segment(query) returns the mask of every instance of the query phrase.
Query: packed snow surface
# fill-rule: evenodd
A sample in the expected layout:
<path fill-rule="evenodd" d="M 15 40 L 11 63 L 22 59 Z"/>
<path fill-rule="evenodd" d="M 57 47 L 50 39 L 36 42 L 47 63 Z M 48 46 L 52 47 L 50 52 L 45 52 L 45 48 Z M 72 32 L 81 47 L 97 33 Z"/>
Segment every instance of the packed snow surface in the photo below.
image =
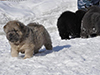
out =
<path fill-rule="evenodd" d="M 68 40 L 61 40 L 61 39 L 58 32 L 56 24 L 57 24 L 57 20 L 61 13 L 68 10 L 73 12 L 77 10 L 77 0 L 17 0 L 19 1 L 10 0 L 8 1 L 0 1 L 0 75 L 100 75 L 100 36 L 94 38 L 90 38 L 86 39 L 79 38 Z M 9 44 L 8 40 L 7 40 L 3 30 L 3 26 L 10 20 L 18 20 L 22 22 L 26 25 L 31 22 L 37 22 L 45 26 L 45 27 L 48 31 L 50 34 L 52 40 L 53 46 L 53 50 L 46 50 L 43 46 L 40 50 L 40 53 L 36 54 L 31 58 L 25 59 L 23 59 L 24 55 L 23 54 L 19 54 L 19 57 L 13 58 L 10 54 L 11 50 L 9 49 L 11 48 Z"/>

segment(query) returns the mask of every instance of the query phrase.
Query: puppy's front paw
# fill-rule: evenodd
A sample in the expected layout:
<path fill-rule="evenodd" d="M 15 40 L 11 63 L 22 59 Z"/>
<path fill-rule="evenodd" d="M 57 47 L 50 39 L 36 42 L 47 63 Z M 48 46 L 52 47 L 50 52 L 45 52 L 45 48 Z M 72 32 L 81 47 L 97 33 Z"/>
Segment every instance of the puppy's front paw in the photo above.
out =
<path fill-rule="evenodd" d="M 12 52 L 11 50 L 11 56 L 14 57 L 18 57 L 18 52 L 13 50 Z"/>
<path fill-rule="evenodd" d="M 25 55 L 24 59 L 29 58 L 31 58 L 31 56 L 26 57 Z"/>

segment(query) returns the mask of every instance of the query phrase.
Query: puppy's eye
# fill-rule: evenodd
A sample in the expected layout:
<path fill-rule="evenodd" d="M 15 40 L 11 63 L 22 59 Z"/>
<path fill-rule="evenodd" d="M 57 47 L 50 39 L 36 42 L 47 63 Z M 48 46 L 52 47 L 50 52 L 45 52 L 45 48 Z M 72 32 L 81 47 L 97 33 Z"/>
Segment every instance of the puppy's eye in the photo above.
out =
<path fill-rule="evenodd" d="M 15 32 L 17 32 L 19 31 L 14 29 Z"/>
<path fill-rule="evenodd" d="M 82 28 L 82 32 L 86 32 L 86 29 L 84 28 Z"/>

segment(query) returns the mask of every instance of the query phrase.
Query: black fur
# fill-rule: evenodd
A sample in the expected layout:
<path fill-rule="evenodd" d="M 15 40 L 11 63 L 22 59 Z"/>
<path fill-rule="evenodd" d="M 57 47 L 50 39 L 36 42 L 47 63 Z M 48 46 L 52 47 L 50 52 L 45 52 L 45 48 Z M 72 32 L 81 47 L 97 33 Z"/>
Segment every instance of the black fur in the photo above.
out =
<path fill-rule="evenodd" d="M 90 37 L 94 37 L 100 35 L 100 7 L 96 6 L 93 6 L 89 8 L 88 12 L 84 15 L 82 24 L 81 29 L 81 37 L 84 38 L 88 38 L 90 35 Z"/>
<path fill-rule="evenodd" d="M 58 19 L 57 24 L 58 29 L 59 33 L 59 34 L 61 37 L 61 39 L 69 39 L 73 38 L 80 37 L 80 33 L 81 21 L 83 17 L 86 12 L 82 10 L 77 10 L 75 13 L 70 11 L 66 11 L 62 13 Z"/>

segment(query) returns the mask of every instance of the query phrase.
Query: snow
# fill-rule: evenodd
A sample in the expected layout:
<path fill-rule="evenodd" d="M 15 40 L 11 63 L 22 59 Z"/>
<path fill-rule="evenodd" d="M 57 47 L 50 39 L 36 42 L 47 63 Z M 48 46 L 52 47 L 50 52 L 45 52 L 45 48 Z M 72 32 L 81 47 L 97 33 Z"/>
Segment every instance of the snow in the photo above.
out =
<path fill-rule="evenodd" d="M 90 38 L 86 39 L 79 38 L 68 40 L 61 40 L 59 35 L 58 32 L 56 24 L 58 18 L 62 12 L 68 10 L 73 11 L 73 12 L 77 10 L 77 0 L 26 0 L 20 1 L 20 0 L 18 1 L 0 1 L 0 75 L 99 75 L 100 73 L 100 45 L 99 47 L 100 41 L 100 36 L 94 38 Z M 24 55 L 23 54 L 19 54 L 19 57 L 15 58 L 11 57 L 10 52 L 10 46 L 6 37 L 3 30 L 3 26 L 10 20 L 18 20 L 24 23 L 25 25 L 31 22 L 38 22 L 41 24 L 43 24 L 50 34 L 53 44 L 53 50 L 45 50 L 45 48 L 43 47 L 41 48 L 40 53 L 39 53 L 35 55 L 31 58 L 27 59 L 23 59 Z"/>

